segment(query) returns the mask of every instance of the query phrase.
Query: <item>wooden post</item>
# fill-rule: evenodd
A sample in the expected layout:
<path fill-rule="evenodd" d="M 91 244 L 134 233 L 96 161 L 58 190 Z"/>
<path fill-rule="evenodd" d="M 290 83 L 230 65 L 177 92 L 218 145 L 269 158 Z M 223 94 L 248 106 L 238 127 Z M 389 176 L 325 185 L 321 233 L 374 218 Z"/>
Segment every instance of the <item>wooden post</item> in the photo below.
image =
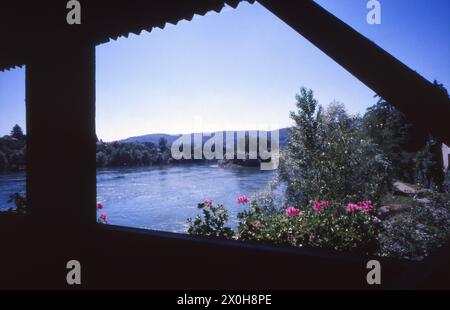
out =
<path fill-rule="evenodd" d="M 33 224 L 41 230 L 56 234 L 70 233 L 85 232 L 95 225 L 95 193 L 96 189 L 95 150 L 95 46 L 89 43 L 78 45 L 54 40 L 51 46 L 36 50 L 26 68 L 26 87 L 28 152 L 28 174 L 27 191 Z"/>

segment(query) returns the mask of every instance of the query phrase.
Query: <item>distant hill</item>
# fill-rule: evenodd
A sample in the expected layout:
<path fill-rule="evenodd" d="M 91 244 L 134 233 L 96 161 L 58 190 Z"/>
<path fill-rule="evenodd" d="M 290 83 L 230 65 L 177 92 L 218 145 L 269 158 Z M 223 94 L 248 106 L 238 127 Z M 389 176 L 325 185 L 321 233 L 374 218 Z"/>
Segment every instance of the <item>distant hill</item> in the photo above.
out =
<path fill-rule="evenodd" d="M 155 134 L 150 134 L 139 136 L 130 137 L 119 141 L 125 143 L 137 142 L 140 143 L 152 143 L 158 145 L 160 138 L 164 138 L 167 140 L 168 146 L 171 146 L 173 142 L 181 136 L 181 134 L 174 135 L 161 133 L 157 133 Z M 283 128 L 279 130 L 280 144 L 283 147 L 287 145 L 288 135 L 288 128 Z M 210 138 L 208 136 L 204 136 L 204 142 Z M 242 130 L 237 132 L 243 132 Z"/>
<path fill-rule="evenodd" d="M 156 145 L 158 145 L 159 141 L 160 138 L 164 138 L 168 141 L 168 145 L 172 145 L 173 142 L 181 136 L 180 134 L 176 135 L 165 134 L 161 133 L 157 133 L 155 134 L 150 134 L 139 136 L 131 137 L 121 140 L 120 141 L 120 142 L 127 143 L 135 142 L 142 143 L 152 143 Z"/>

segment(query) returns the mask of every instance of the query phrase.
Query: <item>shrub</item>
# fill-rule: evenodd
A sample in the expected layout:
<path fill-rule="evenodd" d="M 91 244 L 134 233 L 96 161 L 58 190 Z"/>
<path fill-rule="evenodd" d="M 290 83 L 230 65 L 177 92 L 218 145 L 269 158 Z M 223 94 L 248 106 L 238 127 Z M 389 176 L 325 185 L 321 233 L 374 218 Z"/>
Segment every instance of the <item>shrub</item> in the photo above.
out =
<path fill-rule="evenodd" d="M 8 202 L 13 202 L 15 206 L 15 209 L 12 208 L 8 209 L 8 212 L 13 212 L 19 214 L 27 214 L 27 207 L 26 194 L 24 193 L 15 193 L 11 195 L 10 196 Z"/>
<path fill-rule="evenodd" d="M 1 151 L 0 152 L 0 171 L 5 170 L 8 166 L 8 160 L 5 154 Z"/>
<path fill-rule="evenodd" d="M 425 192 L 421 195 L 429 200 L 429 203 L 419 203 L 412 198 L 407 198 L 411 201 L 404 203 L 410 207 L 403 212 L 390 216 L 384 220 L 378 237 L 380 244 L 379 255 L 415 260 L 420 260 L 450 240 L 450 193 Z"/>
<path fill-rule="evenodd" d="M 302 88 L 300 94 L 296 96 L 298 113 L 291 112 L 291 117 L 295 122 L 295 126 L 290 129 L 290 136 L 287 149 L 282 153 L 279 172 L 280 180 L 287 183 L 287 198 L 290 203 L 301 206 L 306 204 L 313 200 L 326 199 L 344 202 L 366 198 L 377 201 L 386 189 L 388 184 L 389 163 L 375 144 L 365 137 L 361 129 L 362 121 L 359 117 L 350 117 L 346 112 L 342 104 L 333 103 L 324 111 L 314 98 L 312 91 Z"/>
<path fill-rule="evenodd" d="M 226 225 L 228 218 L 228 212 L 223 205 L 213 206 L 209 200 L 197 205 L 204 212 L 198 216 L 194 220 L 188 219 L 189 226 L 188 233 L 195 235 L 213 236 L 260 242 L 295 246 L 299 247 L 308 246 L 314 246 L 339 250 L 366 253 L 373 253 L 377 248 L 376 238 L 380 221 L 373 213 L 374 209 L 370 202 L 362 202 L 351 205 L 344 205 L 328 202 L 315 202 L 303 209 L 299 209 L 292 207 L 273 213 L 259 206 L 256 201 L 252 201 L 248 209 L 238 214 L 239 223 L 236 232 Z M 240 196 L 237 200 L 245 203 Z"/>
<path fill-rule="evenodd" d="M 307 246 L 330 248 L 337 250 L 366 253 L 373 253 L 377 248 L 376 238 L 380 219 L 373 215 L 373 209 L 360 209 L 352 211 L 345 206 L 329 202 L 320 203 L 316 202 L 303 209 L 299 209 L 292 207 L 287 208 L 284 213 L 267 214 L 253 202 L 251 209 L 239 214 L 240 223 L 238 229 L 238 238 L 244 240 L 282 244 L 300 247 Z"/>
<path fill-rule="evenodd" d="M 274 177 L 269 183 L 268 187 L 255 193 L 252 197 L 252 200 L 262 209 L 266 212 L 272 214 L 278 212 L 281 206 L 285 205 L 286 201 L 285 193 L 286 191 L 286 186 L 284 182 L 280 182 L 279 177 Z"/>
<path fill-rule="evenodd" d="M 97 212 L 97 223 L 105 224 L 109 224 L 106 213 L 102 213 L 104 212 L 102 211 L 104 208 L 103 203 L 99 202 L 98 201 L 96 206 Z"/>
<path fill-rule="evenodd" d="M 188 231 L 189 234 L 195 235 L 212 236 L 224 238 L 231 238 L 234 236 L 234 232 L 231 228 L 226 226 L 229 216 L 223 205 L 218 205 L 214 206 L 211 200 L 205 200 L 205 201 L 197 205 L 198 209 L 202 210 L 202 215 L 197 216 L 193 219 L 189 218 L 188 221 L 189 226 Z"/>

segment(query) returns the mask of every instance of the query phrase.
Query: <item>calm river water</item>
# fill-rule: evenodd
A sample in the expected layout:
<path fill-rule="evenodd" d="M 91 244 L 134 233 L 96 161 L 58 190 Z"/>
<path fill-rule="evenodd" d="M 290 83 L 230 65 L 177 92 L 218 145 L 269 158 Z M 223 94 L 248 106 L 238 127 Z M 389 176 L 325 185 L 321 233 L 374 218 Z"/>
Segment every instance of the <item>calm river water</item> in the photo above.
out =
<path fill-rule="evenodd" d="M 236 197 L 241 194 L 250 196 L 267 187 L 269 182 L 275 175 L 275 171 L 262 171 L 257 168 L 221 168 L 216 165 L 199 164 L 191 165 L 185 165 L 175 165 L 129 168 L 106 168 L 97 170 L 97 200 L 104 204 L 104 209 L 110 224 L 175 232 L 185 232 L 187 228 L 186 219 L 199 213 L 196 204 L 206 199 L 211 199 L 216 203 L 222 203 L 230 211 L 231 221 L 235 221 L 235 215 L 244 208 L 236 203 Z M 4 210 L 13 205 L 6 202 L 10 194 L 25 190 L 25 173 L 7 173 L 0 175 L 0 210 Z"/>

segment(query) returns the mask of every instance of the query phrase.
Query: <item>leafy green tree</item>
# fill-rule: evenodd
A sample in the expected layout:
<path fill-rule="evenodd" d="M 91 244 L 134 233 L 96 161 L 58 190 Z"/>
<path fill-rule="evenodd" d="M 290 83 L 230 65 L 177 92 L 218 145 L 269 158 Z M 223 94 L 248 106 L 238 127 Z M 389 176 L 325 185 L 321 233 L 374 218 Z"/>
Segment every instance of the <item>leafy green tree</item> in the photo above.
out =
<path fill-rule="evenodd" d="M 405 115 L 388 102 L 379 97 L 378 102 L 373 106 L 369 108 L 364 116 L 364 129 L 368 137 L 379 146 L 392 164 L 392 177 L 401 180 L 412 183 L 418 183 L 429 188 L 436 187 L 439 191 L 443 189 L 444 176 L 442 152 L 442 142 L 432 137 L 428 131 L 409 122 Z M 448 97 L 448 93 L 443 85 L 435 81 L 434 85 Z"/>
<path fill-rule="evenodd" d="M 1 138 L 0 139 L 0 170 L 17 170 L 25 168 L 26 160 L 26 138 L 21 129 L 19 125 L 15 125 L 11 131 L 11 135 L 7 135 Z"/>
<path fill-rule="evenodd" d="M 412 183 L 414 182 L 416 175 L 415 170 L 416 162 L 415 157 L 418 150 L 423 149 L 427 141 L 428 133 L 420 128 L 411 124 L 403 113 L 399 111 L 392 105 L 380 97 L 378 101 L 374 106 L 368 108 L 364 118 L 364 129 L 367 135 L 372 141 L 378 145 L 391 162 L 393 177 Z"/>
<path fill-rule="evenodd" d="M 25 153 L 24 149 L 18 149 L 20 150 L 15 150 L 10 153 L 8 160 L 9 164 L 9 168 L 12 170 L 16 170 L 23 169 L 25 166 L 26 162 L 25 157 Z"/>
<path fill-rule="evenodd" d="M 100 151 L 96 153 L 96 163 L 97 167 L 102 167 L 106 165 L 107 163 L 107 156 L 104 152 Z"/>
<path fill-rule="evenodd" d="M 164 152 L 168 150 L 167 143 L 167 139 L 163 137 L 162 136 L 159 140 L 159 141 L 158 145 L 161 152 Z"/>
<path fill-rule="evenodd" d="M 132 160 L 135 165 L 142 165 L 143 163 L 143 154 L 141 150 L 136 148 L 132 150 L 131 154 Z"/>
<path fill-rule="evenodd" d="M 312 200 L 327 200 L 342 201 L 354 199 L 368 199 L 377 200 L 386 188 L 388 181 L 388 174 L 389 164 L 377 146 L 365 137 L 361 129 L 363 121 L 357 117 L 350 117 L 346 112 L 342 104 L 336 103 L 331 104 L 325 111 L 320 107 L 311 90 L 302 87 L 296 98 L 297 111 L 290 114 L 296 125 L 290 129 L 290 136 L 287 149 L 281 156 L 279 173 L 280 179 L 287 184 L 287 196 L 290 203 L 303 206 Z"/>
<path fill-rule="evenodd" d="M 23 140 L 25 137 L 25 135 L 24 135 L 21 127 L 20 126 L 16 124 L 13 128 L 10 133 L 10 136 L 18 140 Z"/>
<path fill-rule="evenodd" d="M 5 154 L 1 151 L 0 152 L 0 171 L 2 170 L 6 170 L 8 167 L 8 160 Z"/>
<path fill-rule="evenodd" d="M 170 158 L 170 151 L 167 147 L 163 152 L 152 143 L 128 143 L 114 142 L 110 143 L 100 142 L 97 145 L 97 151 L 96 155 L 97 167 L 110 166 L 138 166 L 156 164 L 154 163 L 163 164 L 168 163 Z"/>

